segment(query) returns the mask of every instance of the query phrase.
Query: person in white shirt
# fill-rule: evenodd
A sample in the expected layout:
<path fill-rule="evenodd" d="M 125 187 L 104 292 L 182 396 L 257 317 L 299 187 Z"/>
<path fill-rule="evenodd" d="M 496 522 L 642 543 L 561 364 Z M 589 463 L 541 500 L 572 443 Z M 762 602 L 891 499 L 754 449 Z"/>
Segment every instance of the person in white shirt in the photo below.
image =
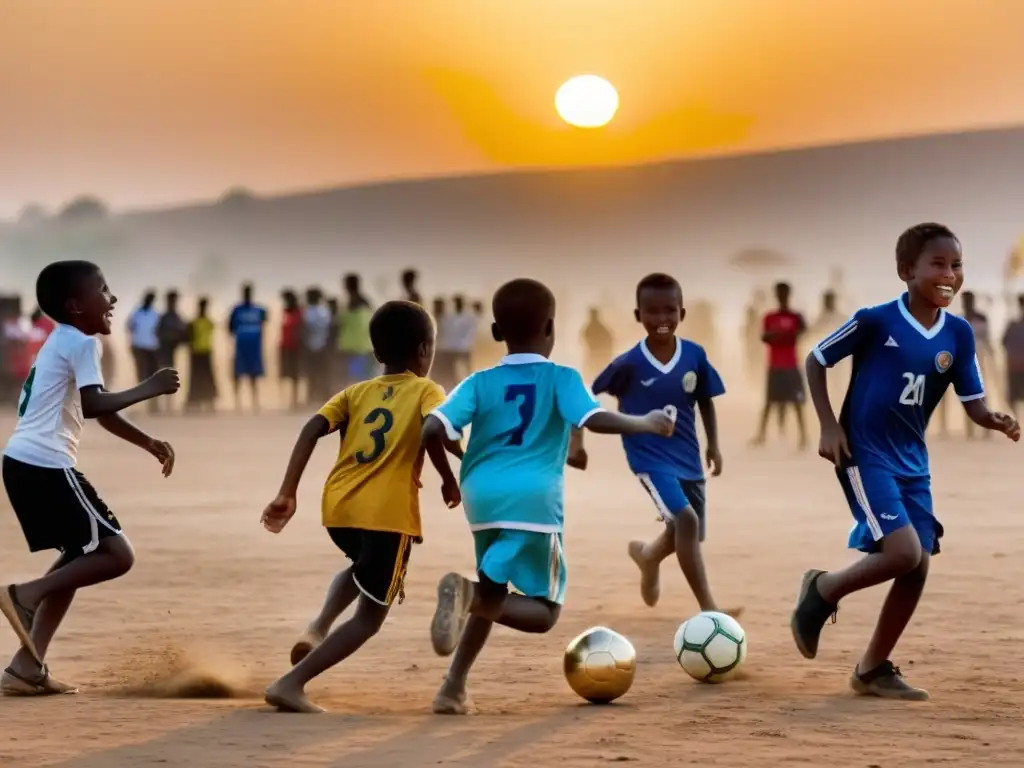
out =
<path fill-rule="evenodd" d="M 165 477 L 173 470 L 174 453 L 170 445 L 144 433 L 118 413 L 131 405 L 179 390 L 178 373 L 164 368 L 132 389 L 117 393 L 104 390 L 99 337 L 109 335 L 115 301 L 98 266 L 85 261 L 63 261 L 44 267 L 37 280 L 36 290 L 39 307 L 58 324 L 41 347 L 20 395 L 16 427 L 3 452 L 2 482 L 31 552 L 54 549 L 61 553 L 57 561 L 42 578 L 0 588 L 0 611 L 13 627 L 23 646 L 0 677 L 0 693 L 7 695 L 46 695 L 77 692 L 77 687 L 52 679 L 43 661 L 50 644 L 78 589 L 120 577 L 132 567 L 135 555 L 116 518 L 84 476 L 75 469 L 84 419 L 96 419 L 108 432 L 146 450 L 159 461 Z"/>
<path fill-rule="evenodd" d="M 153 375 L 160 368 L 160 340 L 159 336 L 160 314 L 154 305 L 156 297 L 155 291 L 148 291 L 143 297 L 141 304 L 129 316 L 127 323 L 132 354 L 136 369 L 137 379 L 140 383 Z M 148 408 L 151 413 L 157 412 L 158 408 L 156 401 L 150 401 Z"/>
<path fill-rule="evenodd" d="M 476 341 L 480 319 L 478 315 L 467 308 L 465 298 L 461 295 L 455 295 L 453 299 L 453 313 L 442 316 L 440 335 L 440 346 L 447 351 L 451 359 L 450 371 L 451 377 L 450 385 L 454 386 L 471 373 L 471 357 Z"/>
<path fill-rule="evenodd" d="M 310 288 L 306 295 L 306 305 L 303 315 L 302 336 L 304 355 L 303 361 L 308 385 L 308 398 L 315 402 L 323 402 L 330 398 L 330 377 L 331 351 L 329 344 L 332 319 L 329 309 L 324 305 L 322 291 L 318 288 Z"/>

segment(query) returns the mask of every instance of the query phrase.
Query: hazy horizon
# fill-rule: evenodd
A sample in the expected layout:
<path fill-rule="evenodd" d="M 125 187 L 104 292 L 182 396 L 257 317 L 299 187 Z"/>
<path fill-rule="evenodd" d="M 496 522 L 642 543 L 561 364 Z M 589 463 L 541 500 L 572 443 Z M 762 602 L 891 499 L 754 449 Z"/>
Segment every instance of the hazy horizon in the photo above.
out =
<path fill-rule="evenodd" d="M 53 209 L 81 194 L 97 194 L 119 211 L 210 199 L 237 185 L 265 195 L 382 181 L 541 168 L 636 164 L 666 159 L 741 154 L 886 137 L 1024 124 L 1024 71 L 1016 60 L 1024 4 L 989 0 L 947 0 L 939 14 L 927 0 L 877 4 L 788 0 L 784 14 L 770 0 L 733 0 L 727 8 L 712 0 L 647 0 L 641 15 L 625 0 L 522 0 L 514 4 L 481 4 L 466 0 L 427 0 L 412 7 L 390 0 L 356 8 L 310 0 L 264 3 L 181 1 L 172 7 L 121 0 L 0 0 L 0 97 L 9 107 L 0 126 L 0 218 L 10 218 L 29 202 Z M 620 89 L 621 111 L 608 128 L 589 132 L 567 128 L 554 114 L 552 96 L 562 80 L 583 71 L 602 73 Z"/>

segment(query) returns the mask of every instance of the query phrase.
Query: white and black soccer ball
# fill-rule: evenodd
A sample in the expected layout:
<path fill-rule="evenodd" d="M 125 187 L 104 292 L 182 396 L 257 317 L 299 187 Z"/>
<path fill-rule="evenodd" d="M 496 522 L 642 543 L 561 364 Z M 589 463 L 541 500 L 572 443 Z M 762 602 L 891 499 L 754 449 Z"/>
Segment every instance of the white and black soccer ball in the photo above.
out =
<path fill-rule="evenodd" d="M 677 660 L 682 668 L 697 681 L 708 683 L 718 683 L 730 679 L 746 659 L 747 647 L 745 632 L 736 620 L 722 612 L 705 611 L 682 623 L 674 636 L 674 648 Z"/>

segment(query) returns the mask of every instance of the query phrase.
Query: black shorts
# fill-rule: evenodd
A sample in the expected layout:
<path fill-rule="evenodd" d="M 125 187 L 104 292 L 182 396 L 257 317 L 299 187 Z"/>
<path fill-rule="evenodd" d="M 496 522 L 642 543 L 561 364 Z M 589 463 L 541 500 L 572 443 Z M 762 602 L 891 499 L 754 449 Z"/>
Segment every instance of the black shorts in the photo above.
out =
<path fill-rule="evenodd" d="M 404 597 L 403 588 L 411 547 L 416 537 L 394 532 L 365 530 L 357 528 L 329 527 L 327 531 L 335 545 L 351 560 L 354 581 L 361 592 L 375 602 L 388 607 L 397 599 L 401 602 Z"/>
<path fill-rule="evenodd" d="M 767 376 L 767 389 L 766 394 L 767 402 L 773 404 L 801 404 L 805 402 L 805 393 L 803 377 L 799 369 L 769 369 Z"/>
<path fill-rule="evenodd" d="M 1024 402 L 1024 371 L 1010 371 L 1008 374 L 1008 390 L 1007 399 L 1010 404 Z"/>
<path fill-rule="evenodd" d="M 10 502 L 17 516 L 31 552 L 54 549 L 72 557 L 90 553 L 97 548 L 100 540 L 107 537 L 121 535 L 120 523 L 82 473 L 72 468 L 62 469 L 38 467 L 4 456 L 2 462 L 3 482 Z"/>

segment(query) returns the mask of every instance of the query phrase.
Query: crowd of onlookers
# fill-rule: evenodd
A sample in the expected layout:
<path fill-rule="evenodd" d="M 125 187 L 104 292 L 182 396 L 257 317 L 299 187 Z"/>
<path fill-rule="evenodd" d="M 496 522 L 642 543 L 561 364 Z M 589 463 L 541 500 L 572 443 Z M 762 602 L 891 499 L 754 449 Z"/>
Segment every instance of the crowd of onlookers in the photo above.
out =
<path fill-rule="evenodd" d="M 192 313 L 183 312 L 178 291 L 168 290 L 160 303 L 155 291 L 147 291 L 128 313 L 125 327 L 135 378 L 140 382 L 162 367 L 176 367 L 185 374 L 184 411 L 212 411 L 223 395 L 219 382 L 230 381 L 236 408 L 247 396 L 253 408 L 259 408 L 260 382 L 271 376 L 279 380 L 278 402 L 293 409 L 323 402 L 346 385 L 374 376 L 377 370 L 368 332 L 374 306 L 355 273 L 343 277 L 340 296 L 329 296 L 321 287 L 282 290 L 280 310 L 272 313 L 255 299 L 253 285 L 243 285 L 239 300 L 220 323 L 211 316 L 209 298 L 199 297 Z M 432 377 L 449 390 L 473 370 L 495 364 L 502 354 L 484 321 L 484 303 L 459 295 L 436 298 L 427 306 L 419 292 L 417 271 L 409 269 L 400 274 L 401 298 L 426 306 L 436 320 L 437 336 Z M 1024 402 L 1024 296 L 1018 297 L 1019 316 L 1008 323 L 999 345 L 994 344 L 988 318 L 970 291 L 960 295 L 961 311 L 975 330 L 979 361 L 988 382 L 1006 382 L 1006 388 L 993 386 L 1012 409 Z M 0 402 L 15 402 L 37 352 L 55 324 L 37 309 L 26 315 L 18 296 L 0 296 Z M 748 378 L 759 379 L 762 371 L 798 364 L 806 350 L 779 351 L 765 341 L 766 322 L 787 322 L 788 298 L 782 303 L 776 286 L 776 307 L 772 307 L 765 292 L 756 292 L 748 308 L 743 343 Z M 591 377 L 617 353 L 613 333 L 601 318 L 599 308 L 592 308 L 580 336 L 584 374 Z M 845 317 L 837 305 L 837 290 L 828 290 L 822 295 L 820 312 L 810 324 L 797 312 L 789 313 L 800 326 L 798 347 L 821 338 L 842 323 Z M 697 301 L 689 307 L 682 333 L 708 347 L 714 358 L 714 314 L 708 302 Z M 102 338 L 104 379 L 114 381 L 118 354 L 108 338 Z M 770 393 L 767 400 L 803 397 L 795 382 L 783 386 L 775 373 L 776 385 L 787 391 Z M 942 407 L 937 415 L 940 429 L 945 429 L 946 412 Z M 159 406 L 155 399 L 148 406 L 155 411 Z"/>

